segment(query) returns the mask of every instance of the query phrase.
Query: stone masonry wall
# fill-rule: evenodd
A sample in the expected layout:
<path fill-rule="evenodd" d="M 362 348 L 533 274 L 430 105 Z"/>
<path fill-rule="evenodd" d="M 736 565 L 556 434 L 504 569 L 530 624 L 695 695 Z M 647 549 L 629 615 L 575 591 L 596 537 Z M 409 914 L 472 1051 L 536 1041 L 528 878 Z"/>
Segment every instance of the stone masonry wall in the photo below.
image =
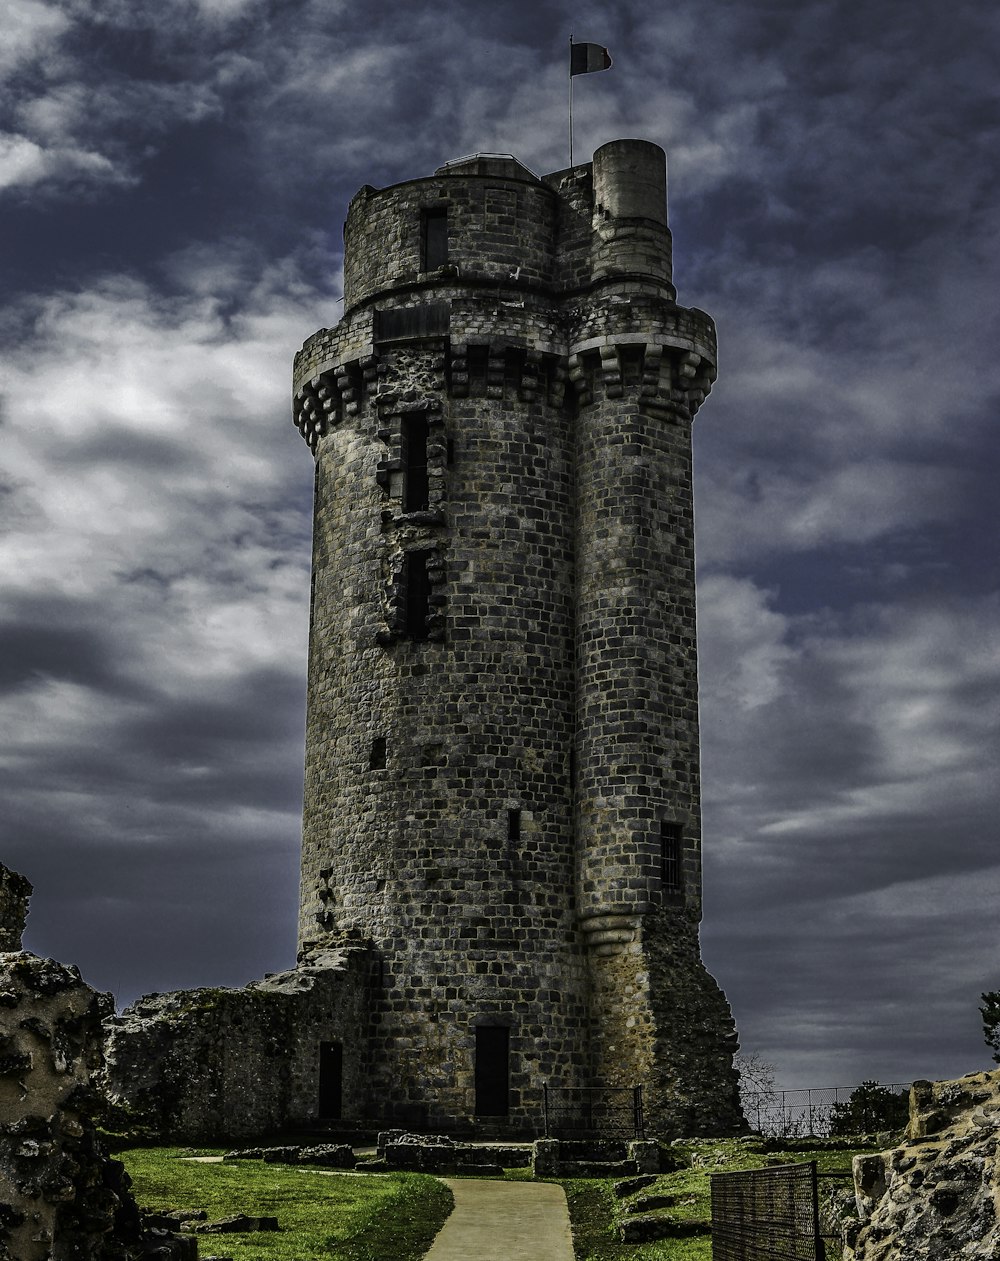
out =
<path fill-rule="evenodd" d="M 28 911 L 28 903 L 32 890 L 30 882 L 24 877 L 0 864 L 0 952 L 19 951 Z"/>
<path fill-rule="evenodd" d="M 443 1125 L 468 1116 L 473 1093 L 472 1056 L 478 1022 L 510 1028 L 512 1111 L 537 1123 L 542 1079 L 587 1070 L 578 1030 L 586 1024 L 585 977 L 568 900 L 575 874 L 568 756 L 573 723 L 573 656 L 571 438 L 562 408 L 550 405 L 544 373 L 530 392 L 524 383 L 528 365 L 468 340 L 462 377 L 453 369 L 448 393 L 440 349 L 386 345 L 358 402 L 358 415 L 334 424 L 318 452 L 310 688 L 302 875 L 302 942 L 356 930 L 375 942 L 385 965 L 373 995 L 372 1082 L 384 1119 Z M 429 510 L 403 511 L 401 429 L 414 412 L 429 418 Z M 414 643 L 401 631 L 405 557 L 414 549 L 433 555 L 428 640 Z M 378 767 L 370 764 L 375 741 L 382 741 Z"/>
<path fill-rule="evenodd" d="M 110 996 L 98 994 L 82 982 L 77 969 L 23 952 L 0 953 L 0 1261 L 124 1261 L 139 1254 L 139 1221 L 120 1164 L 109 1159 L 99 1145 L 92 1117 L 100 1101 L 91 1081 L 101 1064 L 101 1020 L 111 1006 Z"/>
<path fill-rule="evenodd" d="M 1000 1071 L 974 1073 L 953 1081 L 913 1083 L 910 1096 L 910 1118 L 903 1146 L 879 1155 L 854 1158 L 854 1182 L 861 1225 L 849 1228 L 844 1261 L 916 1261 L 922 1257 L 939 1261 L 994 1261 L 1000 1250 Z"/>
<path fill-rule="evenodd" d="M 204 989 L 146 996 L 106 1023 L 107 1051 L 106 1089 L 112 1101 L 128 1108 L 168 1141 L 197 1142 L 220 1138 L 246 1138 L 315 1121 L 318 1111 L 321 1042 L 342 1045 L 344 1119 L 360 1116 L 366 1095 L 367 992 L 371 960 L 366 949 L 359 945 L 317 956 L 291 972 L 279 973 L 241 989 Z"/>
<path fill-rule="evenodd" d="M 641 141 L 605 145 L 590 164 L 535 181 L 511 159 L 476 159 L 385 190 L 363 189 L 352 202 L 345 231 L 345 319 L 308 340 L 296 362 L 295 420 L 317 460 L 300 940 L 304 952 L 358 933 L 374 945 L 370 1075 L 383 1119 L 410 1125 L 468 1125 L 475 1110 L 477 1030 L 486 1025 L 509 1030 L 508 1125 L 537 1126 L 542 1084 L 649 1083 L 656 1124 L 688 1123 L 702 1134 L 739 1126 L 729 1006 L 699 961 L 700 822 L 690 425 L 715 376 L 714 328 L 705 314 L 675 304 L 661 151 Z M 448 254 L 443 266 L 424 271 L 423 224 L 446 211 Z M 408 503 L 413 423 L 426 426 L 425 502 Z M 665 834 L 678 830 L 677 873 L 666 876 Z"/>

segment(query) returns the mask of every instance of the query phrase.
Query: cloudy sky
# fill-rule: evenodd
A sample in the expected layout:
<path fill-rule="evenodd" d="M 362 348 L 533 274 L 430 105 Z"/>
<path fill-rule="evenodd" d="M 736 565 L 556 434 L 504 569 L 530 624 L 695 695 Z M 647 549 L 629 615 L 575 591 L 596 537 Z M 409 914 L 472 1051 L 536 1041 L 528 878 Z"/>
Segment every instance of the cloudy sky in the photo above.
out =
<path fill-rule="evenodd" d="M 290 356 L 309 333 L 339 318 L 341 221 L 353 191 L 427 174 L 444 161 L 475 150 L 512 151 L 539 173 L 566 166 L 566 46 L 569 34 L 609 45 L 615 68 L 576 82 L 576 159 L 616 136 L 648 137 L 668 149 L 678 298 L 713 313 L 720 333 L 721 377 L 696 423 L 706 854 L 705 958 L 731 998 L 746 1050 L 762 1053 L 789 1087 L 957 1075 L 989 1064 L 976 1009 L 981 989 L 1000 987 L 997 584 L 998 204 L 1000 10 L 968 0 L 673 0 L 668 4 L 550 0 L 368 0 L 6 0 L 0 59 L 0 236 L 7 301 L 0 317 L 0 858 L 35 883 L 28 947 L 80 964 L 87 980 L 127 1001 L 144 991 L 242 981 L 292 962 L 300 808 L 312 462 L 289 417 Z"/>

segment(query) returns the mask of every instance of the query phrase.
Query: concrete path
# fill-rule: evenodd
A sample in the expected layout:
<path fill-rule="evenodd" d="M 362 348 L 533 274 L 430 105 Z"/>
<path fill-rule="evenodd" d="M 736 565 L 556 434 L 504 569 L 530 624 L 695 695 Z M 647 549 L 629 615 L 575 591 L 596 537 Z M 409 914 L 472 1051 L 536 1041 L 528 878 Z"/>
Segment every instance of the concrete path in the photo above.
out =
<path fill-rule="evenodd" d="M 563 1188 L 551 1184 L 472 1179 L 444 1179 L 454 1196 L 455 1206 L 423 1261 L 574 1261 L 568 1208 Z"/>

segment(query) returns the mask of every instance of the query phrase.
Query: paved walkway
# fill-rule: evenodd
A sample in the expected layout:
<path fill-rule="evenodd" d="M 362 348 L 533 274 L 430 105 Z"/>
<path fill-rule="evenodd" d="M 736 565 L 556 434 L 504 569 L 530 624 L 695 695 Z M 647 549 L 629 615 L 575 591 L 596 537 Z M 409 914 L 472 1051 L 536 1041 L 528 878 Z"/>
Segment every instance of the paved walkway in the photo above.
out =
<path fill-rule="evenodd" d="M 563 1189 L 553 1184 L 445 1178 L 444 1182 L 454 1194 L 455 1206 L 423 1261 L 574 1261 L 568 1209 Z"/>

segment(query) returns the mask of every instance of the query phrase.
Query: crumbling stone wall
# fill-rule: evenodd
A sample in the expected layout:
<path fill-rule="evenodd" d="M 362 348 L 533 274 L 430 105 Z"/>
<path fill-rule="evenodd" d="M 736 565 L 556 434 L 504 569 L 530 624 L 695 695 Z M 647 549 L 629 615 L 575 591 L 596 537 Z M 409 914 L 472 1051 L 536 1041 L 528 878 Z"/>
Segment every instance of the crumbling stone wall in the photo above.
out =
<path fill-rule="evenodd" d="M 23 931 L 25 926 L 32 886 L 26 878 L 0 864 L 0 953 L 7 952 L 20 951 Z"/>
<path fill-rule="evenodd" d="M 317 1120 L 321 1043 L 340 1043 L 343 1049 L 343 1118 L 349 1120 L 362 1114 L 366 1097 L 367 994 L 371 956 L 361 944 L 319 954 L 291 972 L 278 973 L 239 989 L 201 989 L 146 996 L 106 1023 L 106 1089 L 113 1103 L 124 1106 L 166 1139 L 191 1142 L 220 1138 L 248 1138 Z"/>
<path fill-rule="evenodd" d="M 908 1261 L 926 1257 L 938 1261 L 993 1261 L 1000 1253 L 998 1138 L 1000 1134 L 1000 1070 L 971 1074 L 958 1080 L 913 1083 L 910 1096 L 910 1119 L 903 1145 L 879 1155 L 854 1158 L 854 1178 L 860 1227 L 849 1228 L 844 1261 Z"/>
<path fill-rule="evenodd" d="M 91 1082 L 101 1063 L 101 1021 L 111 1007 L 110 996 L 97 993 L 83 982 L 77 969 L 27 953 L 0 954 L 0 1261 L 122 1261 L 139 1254 L 139 1222 L 120 1163 L 109 1160 L 99 1145 L 92 1116 L 100 1100 Z M 127 1239 L 137 1248 L 130 1252 Z"/>

